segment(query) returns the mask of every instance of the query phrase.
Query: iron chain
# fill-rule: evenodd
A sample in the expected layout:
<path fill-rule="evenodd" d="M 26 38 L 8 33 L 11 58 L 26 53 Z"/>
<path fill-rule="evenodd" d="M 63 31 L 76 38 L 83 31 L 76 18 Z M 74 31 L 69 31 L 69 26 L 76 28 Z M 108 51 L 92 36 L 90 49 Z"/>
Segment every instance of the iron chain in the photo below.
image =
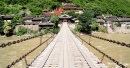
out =
<path fill-rule="evenodd" d="M 41 36 L 39 35 L 35 36 L 29 37 L 22 39 L 18 40 L 6 43 L 1 44 L 0 47 L 5 48 L 3 47 L 9 46 L 13 44 L 19 43 L 25 41 L 35 38 Z"/>
<path fill-rule="evenodd" d="M 41 44 L 31 50 L 25 54 L 21 57 L 17 59 L 6 67 L 6 68 L 10 68 L 21 60 L 27 56 L 34 51 L 39 47 L 46 42 L 51 38 L 52 38 L 52 36 L 50 37 Z M 30 37 L 32 38 L 39 37 L 37 36 L 33 36 L 35 37 Z"/>
<path fill-rule="evenodd" d="M 115 43 L 119 45 L 125 46 L 129 48 L 130 48 L 130 44 L 126 44 L 126 43 L 113 40 L 105 38 L 104 38 L 98 36 L 90 35 L 88 36 L 92 36 L 92 37 L 100 39 L 106 41 L 113 43 Z"/>
<path fill-rule="evenodd" d="M 102 54 L 109 59 L 115 63 L 119 66 L 123 68 L 128 68 L 122 64 L 114 59 L 103 52 L 97 48 L 95 47 L 90 43 L 89 43 L 80 37 L 81 36 L 75 35 L 77 36 L 83 41 L 89 45 Z M 99 38 L 103 39 L 104 38 L 98 37 Z M 96 35 L 95 37 L 97 37 Z"/>

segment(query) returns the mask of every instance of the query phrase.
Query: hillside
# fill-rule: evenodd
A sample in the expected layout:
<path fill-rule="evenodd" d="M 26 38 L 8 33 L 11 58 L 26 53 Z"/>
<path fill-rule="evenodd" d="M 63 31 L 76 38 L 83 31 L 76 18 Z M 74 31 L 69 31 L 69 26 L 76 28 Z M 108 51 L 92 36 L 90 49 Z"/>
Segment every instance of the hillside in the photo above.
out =
<path fill-rule="evenodd" d="M 40 12 L 44 9 L 53 10 L 57 8 L 62 6 L 62 1 L 71 2 L 75 4 L 77 6 L 82 7 L 87 9 L 91 9 L 94 10 L 95 14 L 97 15 L 106 14 L 110 14 L 118 16 L 125 15 L 130 15 L 130 3 L 129 5 L 130 1 L 128 0 L 67 0 L 69 1 L 65 0 L 12 0 L 14 1 L 10 0 L 0 0 L 0 14 L 5 14 L 7 15 L 11 14 L 15 14 L 21 11 L 25 11 L 28 15 L 36 15 L 43 14 Z M 31 11 L 30 13 L 28 12 Z"/>
<path fill-rule="evenodd" d="M 130 0 L 69 0 L 72 2 L 76 5 L 81 7 L 93 9 L 95 11 L 101 12 L 101 14 L 110 14 L 118 16 L 125 15 L 130 15 L 130 7 L 129 9 L 130 5 L 129 2 L 130 4 Z"/>
<path fill-rule="evenodd" d="M 44 9 L 53 10 L 61 6 L 61 3 L 53 0 L 0 0 L 0 14 L 10 15 L 11 14 L 16 14 L 22 11 L 26 12 L 28 16 L 29 15 L 41 15 L 42 13 L 40 12 Z"/>

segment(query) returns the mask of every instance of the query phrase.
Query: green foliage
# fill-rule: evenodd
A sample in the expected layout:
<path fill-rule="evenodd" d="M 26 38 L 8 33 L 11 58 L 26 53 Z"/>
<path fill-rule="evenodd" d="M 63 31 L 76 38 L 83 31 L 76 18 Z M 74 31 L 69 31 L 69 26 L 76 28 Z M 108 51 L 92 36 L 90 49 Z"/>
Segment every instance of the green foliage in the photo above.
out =
<path fill-rule="evenodd" d="M 98 31 L 99 26 L 99 22 L 98 24 L 95 19 L 93 19 L 91 28 L 92 28 L 93 31 Z"/>
<path fill-rule="evenodd" d="M 83 27 L 77 23 L 75 25 L 75 29 L 73 30 L 77 31 L 81 31 L 79 30 Z"/>
<path fill-rule="evenodd" d="M 17 36 L 21 36 L 25 34 L 29 34 L 32 35 L 30 34 L 35 35 L 39 35 L 39 31 L 38 30 L 34 30 L 30 29 L 20 26 L 18 29 L 18 31 L 16 33 Z"/>
<path fill-rule="evenodd" d="M 76 16 L 76 19 L 78 15 L 76 14 L 74 10 L 71 10 L 65 14 L 72 16 L 74 19 Z"/>
<path fill-rule="evenodd" d="M 58 28 L 58 23 L 59 17 L 57 15 L 53 15 L 52 17 L 51 15 L 51 21 L 54 25 L 53 24 L 53 28 Z"/>
<path fill-rule="evenodd" d="M 12 20 L 12 28 L 16 28 L 15 27 L 17 23 L 22 23 L 23 22 L 22 15 L 17 14 L 17 16 L 16 14 Z"/>
<path fill-rule="evenodd" d="M 11 25 L 11 21 L 5 21 L 4 24 L 4 32 L 6 36 L 9 36 L 10 35 L 12 31 L 10 30 L 12 29 Z"/>
<path fill-rule="evenodd" d="M 44 34 L 47 34 L 48 32 L 48 30 L 46 29 L 44 29 Z"/>
<path fill-rule="evenodd" d="M 34 30 L 27 28 L 26 27 L 27 33 L 28 34 L 33 34 Z"/>
<path fill-rule="evenodd" d="M 121 23 L 118 22 L 114 24 L 118 27 L 121 27 Z"/>
<path fill-rule="evenodd" d="M 26 11 L 26 9 L 27 8 L 31 10 L 32 13 L 30 14 L 35 15 L 42 14 L 41 11 L 41 10 L 45 9 L 49 10 L 53 10 L 62 6 L 62 2 L 70 2 L 74 3 L 77 7 L 80 7 L 88 9 L 92 9 L 94 13 L 94 17 L 98 15 L 105 14 L 110 14 L 118 16 L 123 15 L 130 15 L 130 3 L 129 5 L 130 1 L 128 0 L 0 0 L 0 14 L 16 14 L 21 11 Z M 24 6 L 24 9 L 22 9 L 23 7 Z M 25 7 L 26 6 L 27 6 L 26 8 Z"/>
<path fill-rule="evenodd" d="M 20 12 L 21 11 L 25 11 L 25 14 L 27 12 L 26 9 L 29 8 L 27 9 L 31 10 L 31 14 L 34 15 L 41 15 L 42 14 L 42 10 L 44 9 L 53 10 L 61 6 L 61 3 L 59 1 L 47 0 L 0 0 L 0 14 L 7 14 L 8 15 L 12 14 L 16 14 Z"/>
<path fill-rule="evenodd" d="M 37 35 L 39 35 L 39 31 L 37 30 L 32 33 L 36 36 Z"/>
<path fill-rule="evenodd" d="M 99 27 L 99 30 L 97 31 L 102 32 L 107 33 L 107 32 L 106 28 L 102 27 Z"/>
<path fill-rule="evenodd" d="M 76 34 L 76 30 L 74 29 L 72 30 L 71 30 L 73 34 Z"/>
<path fill-rule="evenodd" d="M 86 10 L 83 14 L 79 15 L 78 20 L 79 18 L 80 23 L 79 21 L 80 28 L 77 30 L 81 30 L 79 31 L 85 33 L 90 34 L 91 32 L 91 26 L 90 25 L 92 24 L 92 20 L 93 14 L 91 11 L 92 10 Z"/>
<path fill-rule="evenodd" d="M 28 3 L 29 2 L 34 1 L 32 0 L 3 0 L 5 3 L 9 5 L 10 4 L 14 4 L 12 5 L 17 4 L 23 5 Z"/>
<path fill-rule="evenodd" d="M 53 33 L 56 34 L 61 30 L 59 28 L 55 28 L 54 30 L 53 28 Z"/>
<path fill-rule="evenodd" d="M 31 6 L 30 9 L 32 15 L 41 15 L 43 13 L 41 12 L 42 10 L 43 9 L 35 6 Z"/>
<path fill-rule="evenodd" d="M 57 15 L 53 15 L 51 18 L 51 22 L 53 23 L 53 31 L 51 31 L 55 34 L 57 34 L 59 31 L 58 23 L 59 17 Z"/>
<path fill-rule="evenodd" d="M 9 12 L 9 10 L 3 6 L 0 6 L 0 14 L 5 14 Z"/>
<path fill-rule="evenodd" d="M 17 4 L 13 5 L 9 5 L 3 2 L 5 4 L 2 6 L 0 6 L 0 14 L 9 15 L 13 14 L 17 14 L 21 11 L 23 11 L 22 6 Z M 1 2 L 0 1 L 0 3 L 1 3 Z M 25 10 L 25 9 L 24 8 L 24 10 Z"/>
<path fill-rule="evenodd" d="M 99 7 L 95 7 L 92 9 L 94 13 L 94 17 L 102 15 L 101 14 L 101 8 Z"/>
<path fill-rule="evenodd" d="M 51 32 L 52 31 L 48 28 L 47 28 L 45 29 L 44 30 L 44 34 L 47 34 Z"/>
<path fill-rule="evenodd" d="M 129 5 L 130 1 L 128 0 L 70 0 L 71 2 L 75 4 L 75 5 L 83 8 L 95 10 L 96 11 L 92 11 L 95 12 L 95 17 L 97 15 L 106 14 L 110 14 L 118 16 L 125 15 L 130 15 L 130 7 L 129 9 L 130 5 L 130 3 Z"/>
<path fill-rule="evenodd" d="M 17 36 L 21 36 L 25 34 L 27 31 L 27 29 L 21 26 L 18 28 L 18 31 L 16 33 Z"/>

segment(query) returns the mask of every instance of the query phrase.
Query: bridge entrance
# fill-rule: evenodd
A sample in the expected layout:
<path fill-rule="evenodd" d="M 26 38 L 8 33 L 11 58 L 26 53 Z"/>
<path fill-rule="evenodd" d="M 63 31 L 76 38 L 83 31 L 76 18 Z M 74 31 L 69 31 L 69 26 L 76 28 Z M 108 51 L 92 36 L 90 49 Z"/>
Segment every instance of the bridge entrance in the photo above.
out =
<path fill-rule="evenodd" d="M 59 22 L 62 23 L 66 22 L 71 23 L 73 23 L 72 16 L 66 15 L 67 14 L 59 16 Z"/>

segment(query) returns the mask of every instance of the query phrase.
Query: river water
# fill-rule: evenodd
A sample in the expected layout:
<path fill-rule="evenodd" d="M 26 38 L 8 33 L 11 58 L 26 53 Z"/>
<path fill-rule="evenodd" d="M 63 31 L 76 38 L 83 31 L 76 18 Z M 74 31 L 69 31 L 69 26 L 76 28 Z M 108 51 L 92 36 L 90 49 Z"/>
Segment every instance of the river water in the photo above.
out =
<path fill-rule="evenodd" d="M 95 47 L 99 49 L 108 55 L 121 63 L 129 68 L 130 68 L 130 48 L 128 48 L 124 46 L 119 45 L 105 41 L 94 38 L 91 37 L 91 41 L 90 39 L 91 44 L 95 46 Z M 94 35 L 110 39 L 116 40 L 122 42 L 124 42 L 130 44 L 130 34 L 94 34 Z M 121 68 L 119 67 L 114 63 L 105 57 L 103 60 L 103 64 L 104 62 L 108 67 L 109 68 Z M 101 60 L 102 58 L 102 54 L 101 54 L 85 43 L 84 43 L 87 48 L 91 51 Z M 89 41 L 90 36 L 84 35 L 80 36 L 87 41 Z"/>
<path fill-rule="evenodd" d="M 10 64 L 17 59 L 28 52 L 32 49 L 39 45 L 40 43 L 40 37 L 39 37 L 37 38 L 36 38 L 29 40 L 19 43 L 13 44 L 15 45 L 8 46 L 4 48 L 0 48 L 0 68 L 6 68 L 6 66 Z M 33 52 L 26 57 L 28 65 L 29 64 L 30 64 L 33 59 L 43 50 L 46 45 L 46 43 L 44 44 Z M 12 41 L 17 39 L 26 38 L 24 37 L 7 37 L 9 38 L 4 37 L 0 37 L 0 44 L 3 43 L 7 43 L 5 42 Z M 21 60 L 20 62 L 10 68 L 26 68 L 26 66 L 25 59 Z M 44 41 L 48 38 L 46 37 L 44 37 L 43 36 L 42 41 Z M 49 42 L 53 39 L 51 39 L 47 42 Z"/>
<path fill-rule="evenodd" d="M 25 41 L 21 43 L 18 43 L 14 45 L 8 46 L 4 48 L 0 48 L 0 68 L 5 68 L 6 66 L 20 57 L 24 54 L 25 54 L 38 45 L 39 45 L 40 41 L 39 43 L 40 38 L 38 37 L 39 38 L 35 38 L 31 40 Z M 92 45 L 93 45 L 108 55 L 120 62 L 129 68 L 130 68 L 130 48 L 129 48 L 119 45 L 107 42 L 108 41 L 105 41 L 94 38 L 91 37 L 91 41 Z M 105 38 L 121 41 L 127 43 L 129 43 L 130 45 L 130 34 L 95 34 L 96 36 L 100 36 Z M 30 55 L 26 57 L 28 65 L 29 64 L 30 64 L 33 59 L 43 50 L 46 44 L 43 44 L 42 46 L 35 51 L 30 54 Z M 109 68 L 118 68 L 118 66 L 111 61 L 105 57 L 103 60 L 103 64 L 104 62 L 108 67 Z M 12 37 L 8 38 L 0 37 L 0 44 L 5 42 L 12 41 L 17 39 L 26 38 L 24 37 Z M 102 59 L 102 54 L 101 54 L 88 45 L 84 43 L 88 49 L 94 53 L 99 59 Z M 11 68 L 26 68 L 25 59 L 22 60 L 18 63 Z M 85 35 L 80 36 L 87 41 L 89 41 L 89 36 Z M 47 39 L 48 38 L 43 37 L 43 41 Z M 49 41 L 50 42 L 52 39 Z"/>

